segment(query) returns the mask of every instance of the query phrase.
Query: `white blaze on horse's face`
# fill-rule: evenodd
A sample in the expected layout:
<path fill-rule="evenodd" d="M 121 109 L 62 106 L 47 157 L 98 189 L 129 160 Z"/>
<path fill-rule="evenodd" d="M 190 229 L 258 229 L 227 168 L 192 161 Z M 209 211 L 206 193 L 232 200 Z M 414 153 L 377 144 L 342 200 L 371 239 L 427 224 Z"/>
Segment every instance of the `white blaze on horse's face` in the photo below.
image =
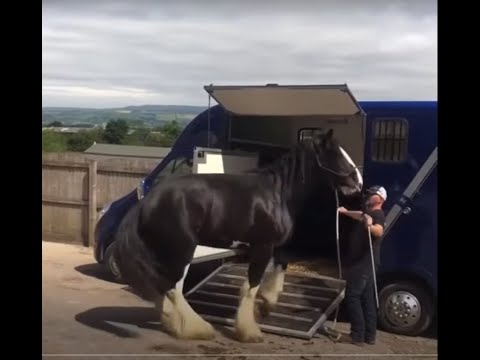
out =
<path fill-rule="evenodd" d="M 350 164 L 355 168 L 357 177 L 358 187 L 358 191 L 362 191 L 361 190 L 363 186 L 363 178 L 358 168 L 346 151 L 340 146 L 339 147 L 339 148 L 342 154 L 349 163 Z"/>

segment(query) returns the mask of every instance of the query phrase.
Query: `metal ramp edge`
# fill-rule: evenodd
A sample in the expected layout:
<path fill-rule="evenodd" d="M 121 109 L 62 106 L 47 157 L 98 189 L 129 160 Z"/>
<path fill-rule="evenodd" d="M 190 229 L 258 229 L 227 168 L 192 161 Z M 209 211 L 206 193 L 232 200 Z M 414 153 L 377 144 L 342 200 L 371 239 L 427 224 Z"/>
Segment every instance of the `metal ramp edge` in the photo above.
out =
<path fill-rule="evenodd" d="M 197 264 L 209 261 L 217 260 L 235 257 L 239 255 L 243 255 L 245 252 L 244 250 L 236 248 L 216 248 L 205 246 L 198 245 L 195 250 L 193 258 L 191 264 Z"/>
<path fill-rule="evenodd" d="M 310 340 L 340 304 L 345 294 L 345 281 L 338 279 L 324 276 L 287 272 L 285 276 L 284 289 L 275 308 L 267 317 L 256 316 L 259 327 L 264 332 Z M 223 264 L 184 295 L 190 305 L 201 317 L 210 322 L 230 326 L 234 325 L 236 312 L 239 302 L 239 289 L 247 277 L 247 264 Z M 257 298 L 255 303 L 261 303 L 261 299 Z"/>

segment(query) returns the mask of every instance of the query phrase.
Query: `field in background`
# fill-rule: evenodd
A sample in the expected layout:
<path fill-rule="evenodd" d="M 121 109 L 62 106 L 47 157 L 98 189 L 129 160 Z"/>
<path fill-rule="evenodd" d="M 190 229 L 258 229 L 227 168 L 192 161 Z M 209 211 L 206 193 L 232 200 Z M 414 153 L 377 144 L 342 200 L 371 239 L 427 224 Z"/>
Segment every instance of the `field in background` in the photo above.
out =
<path fill-rule="evenodd" d="M 206 107 L 192 106 L 158 105 L 146 105 L 142 106 L 129 106 L 121 108 L 107 108 L 103 109 L 89 108 L 42 107 L 42 124 L 46 124 L 58 121 L 67 126 L 82 124 L 87 125 L 100 125 L 114 119 L 122 119 L 126 120 L 130 123 L 136 123 L 151 127 L 161 126 L 170 121 L 175 120 L 181 125 L 184 126 L 197 115 L 206 109 Z"/>

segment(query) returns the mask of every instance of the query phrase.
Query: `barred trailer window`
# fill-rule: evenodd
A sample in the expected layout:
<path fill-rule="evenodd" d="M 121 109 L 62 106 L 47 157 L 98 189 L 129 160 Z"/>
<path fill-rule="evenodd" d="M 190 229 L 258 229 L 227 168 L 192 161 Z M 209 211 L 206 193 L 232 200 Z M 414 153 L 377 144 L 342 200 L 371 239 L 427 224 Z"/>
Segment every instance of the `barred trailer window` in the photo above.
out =
<path fill-rule="evenodd" d="M 384 162 L 404 162 L 407 158 L 408 130 L 408 122 L 404 119 L 392 118 L 386 119 L 375 119 L 373 126 L 372 156 L 372 160 Z"/>

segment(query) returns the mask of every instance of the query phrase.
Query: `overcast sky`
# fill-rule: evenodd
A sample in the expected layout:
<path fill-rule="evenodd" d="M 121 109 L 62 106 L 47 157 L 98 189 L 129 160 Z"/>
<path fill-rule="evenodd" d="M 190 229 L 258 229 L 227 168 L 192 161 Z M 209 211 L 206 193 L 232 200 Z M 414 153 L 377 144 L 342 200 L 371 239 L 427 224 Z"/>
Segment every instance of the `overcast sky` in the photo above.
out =
<path fill-rule="evenodd" d="M 275 0 L 240 1 L 216 0 L 169 0 L 95 1 L 43 0 L 43 84 L 43 106 L 117 107 L 130 105 L 153 104 L 207 105 L 207 96 L 202 86 L 213 83 L 218 85 L 241 84 L 308 84 L 347 83 L 358 100 L 437 100 L 437 6 L 434 0 Z"/>

